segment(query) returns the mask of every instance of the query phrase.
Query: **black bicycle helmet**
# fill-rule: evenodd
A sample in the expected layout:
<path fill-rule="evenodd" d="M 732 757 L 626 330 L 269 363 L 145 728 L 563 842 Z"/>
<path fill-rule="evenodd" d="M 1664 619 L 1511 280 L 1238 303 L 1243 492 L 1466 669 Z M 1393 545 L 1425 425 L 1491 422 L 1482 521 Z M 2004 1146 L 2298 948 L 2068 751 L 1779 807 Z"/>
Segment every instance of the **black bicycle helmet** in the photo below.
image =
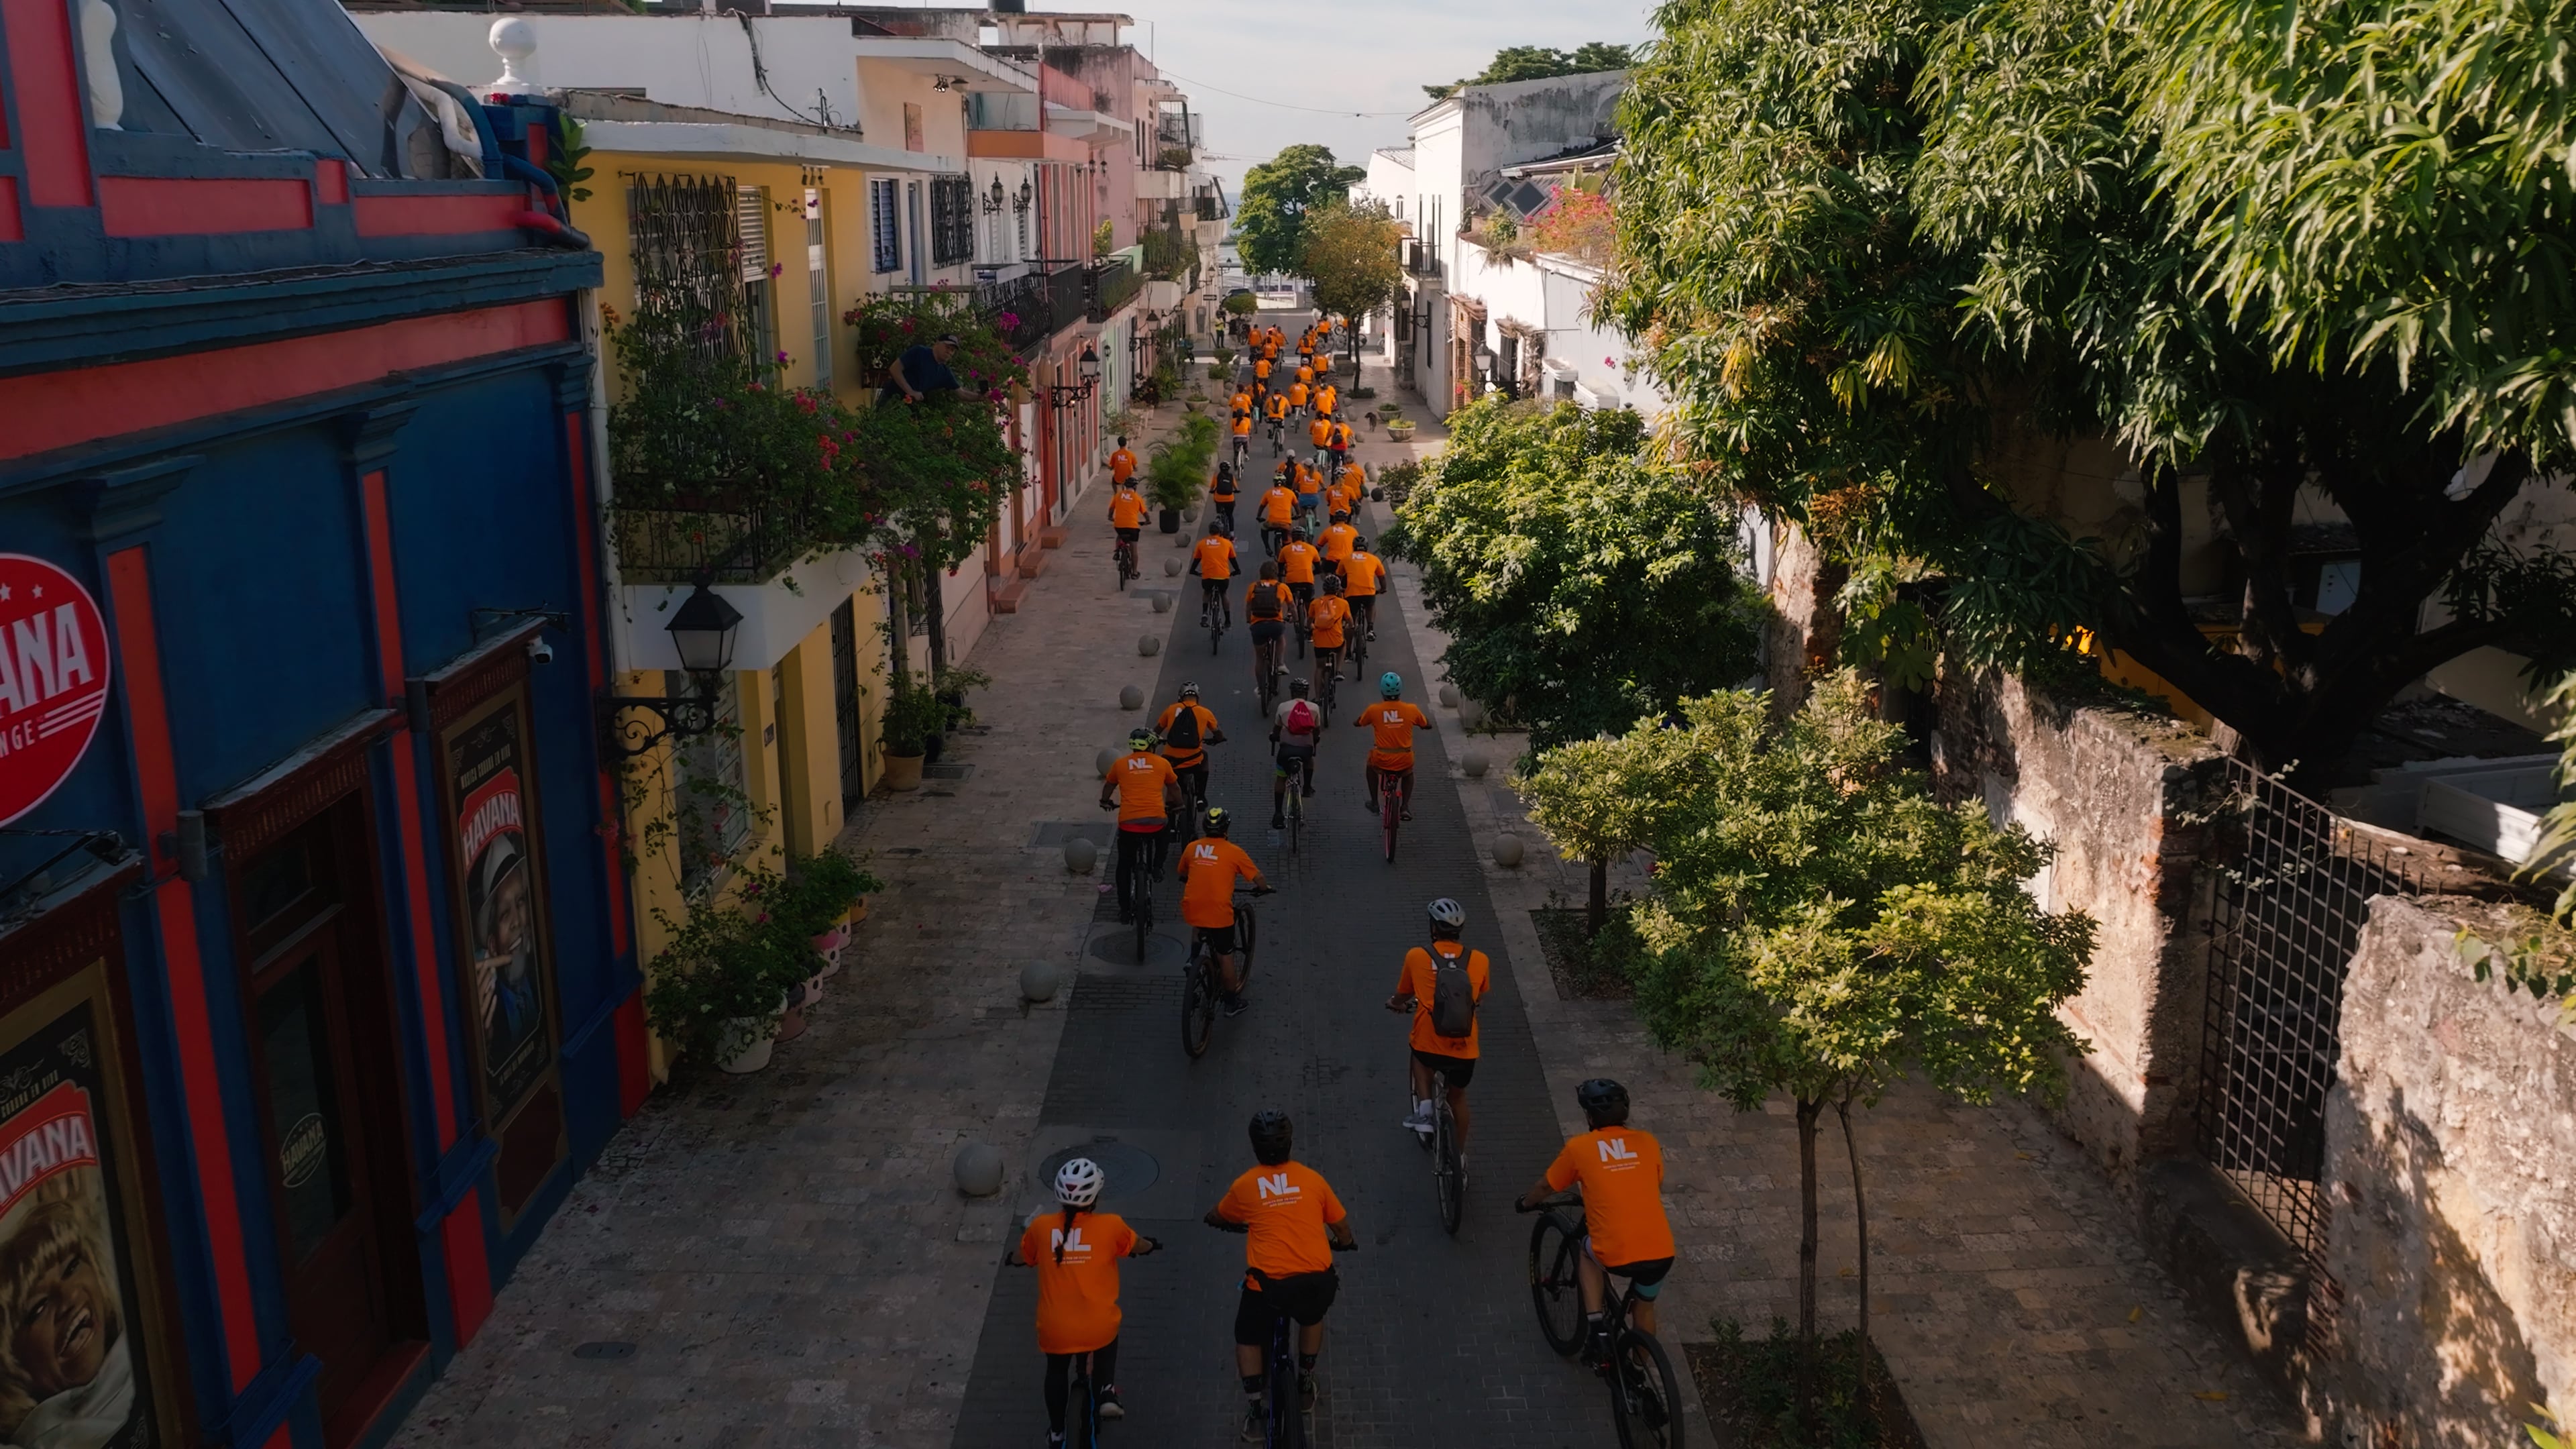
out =
<path fill-rule="evenodd" d="M 1604 1078 L 1586 1080 L 1577 1089 L 1577 1099 L 1589 1125 L 1596 1129 L 1624 1124 L 1629 1113 L 1630 1099 L 1626 1088 L 1616 1080 Z"/>
<path fill-rule="evenodd" d="M 1274 1110 L 1265 1110 L 1253 1116 L 1249 1122 L 1248 1135 L 1258 1161 L 1264 1165 L 1277 1165 L 1289 1159 L 1292 1144 L 1293 1124 L 1287 1114 Z"/>
<path fill-rule="evenodd" d="M 1211 806 L 1206 810 L 1205 821 L 1206 833 L 1213 837 L 1223 838 L 1230 832 L 1232 813 L 1221 807 Z"/>
<path fill-rule="evenodd" d="M 1303 698 L 1309 695 L 1311 687 L 1309 680 L 1303 677 L 1298 677 L 1290 680 L 1290 688 L 1292 696 L 1299 698 Z"/>

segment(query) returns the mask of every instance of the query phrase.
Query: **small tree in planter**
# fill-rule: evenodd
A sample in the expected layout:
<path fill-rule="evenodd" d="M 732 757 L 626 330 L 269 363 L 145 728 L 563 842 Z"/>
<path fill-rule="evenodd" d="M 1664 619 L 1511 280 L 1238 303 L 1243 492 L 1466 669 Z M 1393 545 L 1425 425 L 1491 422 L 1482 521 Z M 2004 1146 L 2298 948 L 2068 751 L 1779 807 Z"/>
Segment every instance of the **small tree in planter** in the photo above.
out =
<path fill-rule="evenodd" d="M 1179 435 L 1155 447 L 1148 462 L 1146 492 L 1163 513 L 1164 532 L 1176 531 L 1180 511 L 1196 504 L 1202 483 L 1213 468 L 1220 428 L 1213 417 L 1194 414 L 1185 419 Z"/>
<path fill-rule="evenodd" d="M 779 876 L 753 865 L 744 868 L 737 885 L 738 905 L 701 904 L 680 921 L 656 906 L 655 918 L 667 934 L 667 943 L 649 965 L 645 1007 L 654 1030 L 683 1049 L 729 1070 L 748 1071 L 765 1064 L 767 1046 L 789 1001 L 789 992 L 814 973 L 813 952 L 806 936 L 797 932 L 804 918 L 784 919 L 771 908 L 779 902 Z"/>
<path fill-rule="evenodd" d="M 950 715 L 934 690 L 904 679 L 890 693 L 881 720 L 881 736 L 885 767 L 884 781 L 890 789 L 907 790 L 919 787 L 922 765 L 933 737 L 943 733 Z"/>

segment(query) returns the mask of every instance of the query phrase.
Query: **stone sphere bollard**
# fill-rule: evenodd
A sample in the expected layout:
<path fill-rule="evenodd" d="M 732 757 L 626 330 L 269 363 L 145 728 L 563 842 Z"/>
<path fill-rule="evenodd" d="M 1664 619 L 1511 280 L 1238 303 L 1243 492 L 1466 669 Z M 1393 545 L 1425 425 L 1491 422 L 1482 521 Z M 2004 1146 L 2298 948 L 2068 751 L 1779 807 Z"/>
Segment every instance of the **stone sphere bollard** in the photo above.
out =
<path fill-rule="evenodd" d="M 1485 752 L 1479 749 L 1468 749 L 1462 756 L 1461 764 L 1464 774 L 1471 779 L 1483 779 L 1489 768 L 1489 761 Z"/>
<path fill-rule="evenodd" d="M 1165 560 L 1164 571 L 1167 577 L 1177 577 L 1182 573 L 1184 566 L 1184 561 L 1177 557 L 1170 557 Z"/>
<path fill-rule="evenodd" d="M 1034 960 L 1024 964 L 1020 974 L 1020 987 L 1025 1000 L 1032 1003 L 1043 1003 L 1051 1000 L 1060 992 L 1063 982 L 1063 969 L 1056 961 Z"/>
<path fill-rule="evenodd" d="M 1174 597 L 1167 593 L 1158 593 L 1152 596 L 1151 605 L 1153 612 L 1157 614 L 1169 613 L 1174 607 Z"/>
<path fill-rule="evenodd" d="M 1458 707 L 1458 714 L 1463 727 L 1472 730 L 1482 725 L 1485 720 L 1485 709 L 1473 699 L 1462 699 Z"/>
<path fill-rule="evenodd" d="M 986 1143 L 969 1143 L 960 1149 L 954 1161 L 953 1173 L 959 1190 L 969 1197 L 989 1197 L 999 1192 L 1003 1182 L 1005 1159 L 1000 1149 Z"/>
<path fill-rule="evenodd" d="M 1095 756 L 1095 774 L 1105 779 L 1114 763 L 1121 757 L 1122 752 L 1114 747 L 1105 747 Z"/>
<path fill-rule="evenodd" d="M 1439 703 L 1444 707 L 1457 708 L 1460 703 L 1460 695 L 1455 684 L 1443 682 L 1437 691 Z"/>
<path fill-rule="evenodd" d="M 1076 836 L 1067 841 L 1064 848 L 1064 855 L 1068 872 L 1079 875 L 1090 875 L 1097 861 L 1098 847 L 1086 837 Z"/>
<path fill-rule="evenodd" d="M 1140 636 L 1137 647 L 1140 656 L 1151 657 L 1159 654 L 1162 644 L 1160 636 L 1148 634 Z M 1160 601 L 1168 608 L 1168 599 Z"/>
<path fill-rule="evenodd" d="M 1143 707 L 1145 700 L 1144 690 L 1139 686 L 1131 684 L 1121 688 L 1119 696 L 1120 707 L 1125 710 L 1137 710 Z"/>
<path fill-rule="evenodd" d="M 1519 868 L 1524 856 L 1524 848 L 1517 836 L 1510 834 L 1501 834 L 1494 839 L 1491 852 L 1496 864 L 1507 869 Z"/>

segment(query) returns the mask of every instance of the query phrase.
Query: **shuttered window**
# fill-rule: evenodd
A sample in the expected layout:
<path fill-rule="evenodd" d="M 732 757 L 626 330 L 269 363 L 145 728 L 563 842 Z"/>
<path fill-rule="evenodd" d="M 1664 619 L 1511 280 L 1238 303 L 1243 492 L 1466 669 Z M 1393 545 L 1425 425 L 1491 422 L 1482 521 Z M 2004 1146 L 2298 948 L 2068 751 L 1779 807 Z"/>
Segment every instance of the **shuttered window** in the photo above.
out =
<path fill-rule="evenodd" d="M 902 266 L 900 207 L 900 183 L 892 179 L 870 180 L 870 220 L 874 270 L 881 273 L 898 271 Z"/>
<path fill-rule="evenodd" d="M 766 281 L 770 274 L 766 196 L 761 187 L 745 185 L 737 187 L 736 198 L 737 223 L 742 249 L 742 275 L 745 281 Z"/>

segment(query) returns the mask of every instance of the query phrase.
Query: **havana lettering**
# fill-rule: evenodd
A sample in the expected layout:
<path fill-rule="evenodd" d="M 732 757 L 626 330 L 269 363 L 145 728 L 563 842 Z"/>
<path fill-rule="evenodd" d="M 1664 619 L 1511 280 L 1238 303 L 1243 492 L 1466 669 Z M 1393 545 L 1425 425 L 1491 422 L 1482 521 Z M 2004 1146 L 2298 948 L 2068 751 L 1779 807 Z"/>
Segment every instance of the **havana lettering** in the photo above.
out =
<path fill-rule="evenodd" d="M 90 1117 L 85 1109 L 74 1108 L 27 1131 L 0 1150 L 0 1204 L 13 1203 L 27 1188 L 67 1167 L 97 1163 L 98 1154 Z"/>
<path fill-rule="evenodd" d="M 88 655 L 76 605 L 65 602 L 48 615 L 40 612 L 13 621 L 7 638 L 0 640 L 0 713 L 26 712 L 54 696 L 95 682 L 95 671 Z M 33 740 L 16 740 L 21 746 Z"/>

